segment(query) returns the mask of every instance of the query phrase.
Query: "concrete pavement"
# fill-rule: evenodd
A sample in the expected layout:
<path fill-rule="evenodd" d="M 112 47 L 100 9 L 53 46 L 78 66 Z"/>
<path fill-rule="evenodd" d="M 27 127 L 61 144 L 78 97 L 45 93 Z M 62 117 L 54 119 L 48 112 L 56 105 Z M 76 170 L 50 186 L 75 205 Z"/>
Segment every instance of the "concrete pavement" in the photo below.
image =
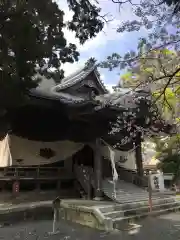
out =
<path fill-rule="evenodd" d="M 160 216 L 162 217 L 151 218 L 147 218 L 139 222 L 141 226 L 138 232 L 115 232 L 109 233 L 88 228 L 61 220 L 59 229 L 60 233 L 53 236 L 48 234 L 49 231 L 52 231 L 52 221 L 48 220 L 37 221 L 27 222 L 23 222 L 10 226 L 5 226 L 0 229 L 0 240 L 44 240 L 42 239 L 50 240 L 97 240 L 101 239 L 108 240 L 121 240 L 119 239 L 128 240 L 164 240 L 176 240 L 180 239 L 180 213 L 171 213 L 171 214 Z"/>

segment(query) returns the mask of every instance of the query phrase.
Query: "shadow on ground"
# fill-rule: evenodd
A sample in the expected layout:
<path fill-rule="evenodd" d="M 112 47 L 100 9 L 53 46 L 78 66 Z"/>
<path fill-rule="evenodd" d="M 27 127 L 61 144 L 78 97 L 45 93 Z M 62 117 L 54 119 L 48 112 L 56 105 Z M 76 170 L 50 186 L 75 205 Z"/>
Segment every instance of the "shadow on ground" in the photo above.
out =
<path fill-rule="evenodd" d="M 17 239 L 22 240 L 39 240 L 43 239 L 65 240 L 100 240 L 98 239 L 111 240 L 121 239 L 126 240 L 134 239 L 143 240 L 178 240 L 180 237 L 180 213 L 170 213 L 172 214 L 165 215 L 158 217 L 150 217 L 142 220 L 137 223 L 141 226 L 138 232 L 120 232 L 116 231 L 111 233 L 95 230 L 65 221 L 61 220 L 59 224 L 59 229 L 60 233 L 53 236 L 49 236 L 48 232 L 52 231 L 52 220 L 36 220 L 24 222 L 15 223 L 9 226 L 3 226 L 0 230 L 0 240 L 13 240 Z"/>

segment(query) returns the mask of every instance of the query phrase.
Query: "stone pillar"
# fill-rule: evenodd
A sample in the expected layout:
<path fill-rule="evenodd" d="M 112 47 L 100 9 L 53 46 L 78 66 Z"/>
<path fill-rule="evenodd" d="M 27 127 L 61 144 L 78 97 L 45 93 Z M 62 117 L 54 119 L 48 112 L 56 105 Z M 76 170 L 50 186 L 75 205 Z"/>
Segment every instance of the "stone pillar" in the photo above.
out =
<path fill-rule="evenodd" d="M 144 172 L 143 167 L 142 155 L 141 140 L 141 135 L 142 135 L 139 131 L 136 137 L 135 144 L 135 154 L 136 162 L 137 170 L 137 174 L 141 177 L 143 177 L 144 173 L 142 172 Z"/>
<path fill-rule="evenodd" d="M 102 190 L 102 158 L 100 148 L 101 144 L 100 146 L 100 141 L 98 138 L 95 143 L 94 150 L 94 170 L 95 186 L 95 196 L 94 200 L 101 200 L 103 195 Z"/>

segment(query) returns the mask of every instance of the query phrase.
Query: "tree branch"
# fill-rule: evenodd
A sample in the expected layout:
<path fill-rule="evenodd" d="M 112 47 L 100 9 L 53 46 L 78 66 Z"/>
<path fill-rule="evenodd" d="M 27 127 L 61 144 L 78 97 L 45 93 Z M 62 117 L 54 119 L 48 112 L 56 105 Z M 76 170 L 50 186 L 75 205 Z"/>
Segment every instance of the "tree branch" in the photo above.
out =
<path fill-rule="evenodd" d="M 127 0 L 124 2 L 123 2 L 119 0 L 114 1 L 116 0 L 112 0 L 113 3 L 119 4 L 123 4 L 129 2 L 129 0 Z"/>
<path fill-rule="evenodd" d="M 133 6 L 138 6 L 141 4 L 132 3 L 132 1 L 131 0 L 127 0 L 123 2 L 124 1 L 116 0 L 112 0 L 112 2 L 118 4 L 123 5 L 121 4 L 129 3 Z"/>
<path fill-rule="evenodd" d="M 172 44 L 180 42 L 180 38 L 179 40 L 171 41 L 166 43 L 153 48 L 152 48 L 144 53 L 143 54 L 144 55 L 145 55 L 151 52 L 152 51 L 156 51 L 169 45 Z M 142 59 L 146 59 L 141 56 L 143 55 L 141 54 L 138 55 L 132 58 L 125 60 L 119 61 L 119 63 L 124 63 L 129 62 L 140 59 L 140 58 Z"/>
<path fill-rule="evenodd" d="M 169 79 L 164 88 L 161 94 L 156 98 L 155 102 L 159 100 L 160 99 L 162 95 L 164 95 L 167 88 L 170 84 L 170 83 L 175 75 L 179 72 L 180 72 L 180 68 L 178 68 L 173 74 L 169 76 Z M 162 78 L 161 76 L 158 80 L 162 79 Z"/>

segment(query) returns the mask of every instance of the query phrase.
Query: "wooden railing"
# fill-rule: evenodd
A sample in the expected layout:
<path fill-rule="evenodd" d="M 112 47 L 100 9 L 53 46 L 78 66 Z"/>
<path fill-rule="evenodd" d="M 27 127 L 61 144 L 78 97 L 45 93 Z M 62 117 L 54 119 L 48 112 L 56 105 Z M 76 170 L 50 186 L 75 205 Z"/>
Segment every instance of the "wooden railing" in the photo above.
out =
<path fill-rule="evenodd" d="M 77 179 L 83 188 L 85 192 L 89 195 L 90 195 L 93 177 L 93 169 L 89 167 L 83 166 L 82 166 L 75 164 L 74 167 L 74 171 L 76 179 Z"/>
<path fill-rule="evenodd" d="M 144 188 L 147 188 L 148 186 L 148 177 L 146 176 L 140 177 L 135 170 L 133 171 L 127 169 L 121 168 L 116 169 L 118 170 L 118 174 L 120 178 L 121 179 L 134 184 L 140 186 Z"/>
<path fill-rule="evenodd" d="M 23 167 L 18 166 L 16 167 L 14 167 L 0 168 L 0 180 L 7 179 L 29 179 L 55 179 L 68 178 L 70 177 L 65 168 L 55 167 L 41 167 L 37 166 L 31 167 L 21 166 Z"/>

